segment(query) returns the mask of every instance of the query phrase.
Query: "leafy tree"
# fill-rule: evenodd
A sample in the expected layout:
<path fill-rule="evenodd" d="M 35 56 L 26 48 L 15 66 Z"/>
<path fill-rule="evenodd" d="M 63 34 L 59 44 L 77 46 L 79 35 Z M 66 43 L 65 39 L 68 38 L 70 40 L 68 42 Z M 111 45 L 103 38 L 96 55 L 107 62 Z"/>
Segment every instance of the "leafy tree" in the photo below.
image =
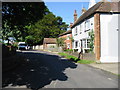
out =
<path fill-rule="evenodd" d="M 57 46 L 60 47 L 64 47 L 65 43 L 64 40 L 65 42 L 65 38 L 57 38 Z"/>
<path fill-rule="evenodd" d="M 27 30 L 28 30 L 30 26 L 39 20 L 43 18 L 43 16 L 47 14 L 49 11 L 45 5 L 44 2 L 3 2 L 2 5 L 2 28 L 4 31 L 4 33 L 5 33 L 5 31 L 7 36 L 10 30 L 10 34 L 12 31 L 12 36 L 13 36 L 19 41 L 24 40 L 25 38 L 28 34 L 27 35 Z M 10 28 L 8 29 L 5 27 L 7 26 Z M 6 31 L 6 29 L 9 30 L 6 32 Z M 2 35 L 6 35 L 5 34 L 4 34 Z"/>
<path fill-rule="evenodd" d="M 8 38 L 10 36 L 15 37 L 17 41 L 25 41 L 31 45 L 36 44 L 42 44 L 44 38 L 54 38 L 58 37 L 58 35 L 66 31 L 68 26 L 65 22 L 63 22 L 61 17 L 57 17 L 52 13 L 51 13 L 45 5 L 44 2 L 11 2 L 3 2 L 2 5 L 2 24 L 3 34 L 3 39 L 6 39 L 6 37 Z"/>
<path fill-rule="evenodd" d="M 42 44 L 44 38 L 54 38 L 58 37 L 58 35 L 66 31 L 68 26 L 68 25 L 64 23 L 66 22 L 63 22 L 61 17 L 57 17 L 52 13 L 48 13 L 50 14 L 45 15 L 42 20 L 40 20 L 31 27 L 31 29 L 27 32 L 35 38 L 34 44 L 35 43 L 40 44 L 41 43 Z"/>

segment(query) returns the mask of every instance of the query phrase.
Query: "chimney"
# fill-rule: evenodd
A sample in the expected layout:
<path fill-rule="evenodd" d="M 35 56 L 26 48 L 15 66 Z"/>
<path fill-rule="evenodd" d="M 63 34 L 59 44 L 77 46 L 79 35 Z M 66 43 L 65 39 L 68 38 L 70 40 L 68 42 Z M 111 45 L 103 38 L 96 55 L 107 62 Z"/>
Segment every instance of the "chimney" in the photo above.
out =
<path fill-rule="evenodd" d="M 77 11 L 75 9 L 74 14 L 74 23 L 77 19 Z"/>
<path fill-rule="evenodd" d="M 84 8 L 82 8 L 82 14 L 86 12 L 87 10 Z"/>
<path fill-rule="evenodd" d="M 71 28 L 73 24 L 74 23 L 70 23 L 70 26 L 69 27 Z"/>
<path fill-rule="evenodd" d="M 101 0 L 101 2 L 108 2 L 108 0 Z"/>

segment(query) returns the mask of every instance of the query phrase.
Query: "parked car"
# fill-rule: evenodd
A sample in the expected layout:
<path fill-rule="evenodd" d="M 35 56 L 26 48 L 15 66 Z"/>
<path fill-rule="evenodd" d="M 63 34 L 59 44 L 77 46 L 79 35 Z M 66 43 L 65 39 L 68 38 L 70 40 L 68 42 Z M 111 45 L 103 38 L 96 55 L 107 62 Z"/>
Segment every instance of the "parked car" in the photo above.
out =
<path fill-rule="evenodd" d="M 18 45 L 18 50 L 28 50 L 30 47 L 24 42 L 19 42 Z"/>

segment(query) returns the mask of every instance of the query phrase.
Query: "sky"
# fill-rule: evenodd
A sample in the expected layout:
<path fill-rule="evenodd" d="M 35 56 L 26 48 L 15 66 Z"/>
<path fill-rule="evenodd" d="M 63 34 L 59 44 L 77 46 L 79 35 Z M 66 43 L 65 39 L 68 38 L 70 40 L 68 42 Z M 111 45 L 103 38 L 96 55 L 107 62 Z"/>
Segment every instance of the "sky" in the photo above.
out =
<path fill-rule="evenodd" d="M 77 10 L 78 18 L 81 14 L 81 11 L 82 7 L 86 8 L 87 9 L 88 8 L 88 4 L 90 3 L 86 2 L 45 2 L 46 5 L 51 12 L 53 12 L 53 14 L 56 14 L 54 15 L 59 16 L 63 18 L 63 21 L 67 23 L 68 24 L 75 22 L 74 21 L 74 16 L 73 18 L 74 10 Z"/>
<path fill-rule="evenodd" d="M 79 18 L 81 14 L 81 10 L 83 7 L 87 9 L 88 9 L 89 2 L 90 0 L 54 0 L 50 2 L 50 0 L 45 0 L 45 4 L 52 13 L 53 11 L 53 15 L 54 14 L 57 16 L 59 16 L 63 18 L 63 21 L 67 23 L 68 24 L 75 22 L 74 21 L 74 16 L 73 18 L 74 10 L 77 10 L 78 18 Z M 102 1 L 100 0 L 95 0 L 97 2 Z M 111 0 L 107 0 L 109 1 Z M 94 0 L 91 0 L 92 1 Z M 61 1 L 63 2 L 60 2 Z"/>

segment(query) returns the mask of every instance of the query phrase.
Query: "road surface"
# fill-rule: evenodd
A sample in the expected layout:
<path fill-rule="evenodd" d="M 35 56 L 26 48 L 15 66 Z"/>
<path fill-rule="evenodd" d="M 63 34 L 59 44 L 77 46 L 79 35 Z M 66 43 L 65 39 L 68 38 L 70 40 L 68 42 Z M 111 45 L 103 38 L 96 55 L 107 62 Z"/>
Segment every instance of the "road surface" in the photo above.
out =
<path fill-rule="evenodd" d="M 3 73 L 3 84 L 2 84 L 4 88 L 27 88 L 35 90 L 37 90 L 41 88 L 118 88 L 118 80 L 117 76 L 99 69 L 94 68 L 84 64 L 78 64 L 70 61 L 64 58 L 62 58 L 58 56 L 51 53 L 46 52 L 42 51 L 23 51 L 18 53 L 22 55 L 26 58 L 24 62 L 22 62 L 20 66 L 15 68 L 15 69 L 8 72 Z"/>

